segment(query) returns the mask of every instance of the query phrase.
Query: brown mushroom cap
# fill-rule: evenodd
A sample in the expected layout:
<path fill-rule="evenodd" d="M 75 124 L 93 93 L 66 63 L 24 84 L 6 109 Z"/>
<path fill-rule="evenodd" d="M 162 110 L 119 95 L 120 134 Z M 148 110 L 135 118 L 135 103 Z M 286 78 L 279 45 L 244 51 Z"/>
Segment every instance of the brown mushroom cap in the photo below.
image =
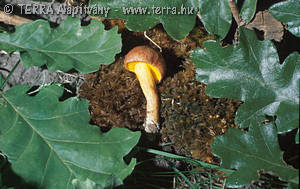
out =
<path fill-rule="evenodd" d="M 124 68 L 128 70 L 134 72 L 134 70 L 135 64 L 140 63 L 145 63 L 150 65 L 149 67 L 151 68 L 154 74 L 153 74 L 155 78 L 157 83 L 161 82 L 162 79 L 165 75 L 166 71 L 166 67 L 165 62 L 161 54 L 156 51 L 153 49 L 147 46 L 137 46 L 128 52 L 124 60 Z M 160 77 L 155 75 L 159 72 L 160 76 Z"/>

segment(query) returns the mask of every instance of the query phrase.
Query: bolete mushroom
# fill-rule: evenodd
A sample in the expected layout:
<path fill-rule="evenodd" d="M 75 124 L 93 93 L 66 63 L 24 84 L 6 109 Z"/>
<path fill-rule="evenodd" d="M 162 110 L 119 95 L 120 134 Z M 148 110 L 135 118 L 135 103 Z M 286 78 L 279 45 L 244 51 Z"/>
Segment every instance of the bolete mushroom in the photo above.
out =
<path fill-rule="evenodd" d="M 124 61 L 124 65 L 125 69 L 135 73 L 139 82 L 147 102 L 147 108 L 146 119 L 144 123 L 145 131 L 149 133 L 154 133 L 158 132 L 159 128 L 159 101 L 158 93 L 156 88 L 156 84 L 160 83 L 165 75 L 166 66 L 162 55 L 157 52 L 153 49 L 149 47 L 145 46 L 137 46 L 130 51 L 125 57 Z"/>

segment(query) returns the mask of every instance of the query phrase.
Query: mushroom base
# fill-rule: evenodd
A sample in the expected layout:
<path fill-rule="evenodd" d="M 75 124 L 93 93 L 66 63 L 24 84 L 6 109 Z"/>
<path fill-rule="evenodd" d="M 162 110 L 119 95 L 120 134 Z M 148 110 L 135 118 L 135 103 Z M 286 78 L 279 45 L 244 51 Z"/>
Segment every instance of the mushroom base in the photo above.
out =
<path fill-rule="evenodd" d="M 147 117 L 145 123 L 143 125 L 145 129 L 146 132 L 149 133 L 157 133 L 159 131 L 160 127 L 159 128 L 159 123 L 156 123 L 152 120 Z"/>

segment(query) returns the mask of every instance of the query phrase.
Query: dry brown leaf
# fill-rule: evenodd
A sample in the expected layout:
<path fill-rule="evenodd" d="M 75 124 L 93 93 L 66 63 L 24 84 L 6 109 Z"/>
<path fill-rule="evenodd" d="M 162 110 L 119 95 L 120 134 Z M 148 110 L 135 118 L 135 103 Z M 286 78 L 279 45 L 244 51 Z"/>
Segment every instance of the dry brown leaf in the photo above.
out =
<path fill-rule="evenodd" d="M 254 19 L 249 23 L 245 26 L 249 29 L 251 29 L 255 28 L 261 31 L 264 31 L 264 39 L 271 40 L 273 39 L 278 42 L 282 40 L 284 33 L 284 27 L 282 23 L 278 21 L 267 11 L 261 11 L 257 12 Z"/>

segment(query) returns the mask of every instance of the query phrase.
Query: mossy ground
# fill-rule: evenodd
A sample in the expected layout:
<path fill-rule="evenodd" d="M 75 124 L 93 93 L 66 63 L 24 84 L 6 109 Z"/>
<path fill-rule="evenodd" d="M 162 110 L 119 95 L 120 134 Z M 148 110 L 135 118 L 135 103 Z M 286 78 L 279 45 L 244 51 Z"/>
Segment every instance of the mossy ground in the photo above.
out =
<path fill-rule="evenodd" d="M 189 35 L 184 39 L 180 41 L 176 41 L 169 37 L 160 25 L 146 32 L 148 36 L 162 48 L 162 53 L 166 61 L 168 70 L 166 78 L 158 86 L 161 102 L 160 111 L 161 119 L 160 142 L 165 143 L 171 142 L 175 153 L 191 157 L 209 162 L 215 162 L 210 145 L 216 135 L 223 134 L 228 127 L 234 127 L 234 120 L 235 112 L 240 103 L 230 99 L 217 99 L 209 97 L 205 93 L 206 85 L 195 80 L 195 73 L 193 64 L 188 61 L 189 52 L 193 49 L 201 47 L 203 41 L 214 38 L 206 33 L 203 27 L 199 25 L 193 29 Z M 140 32 L 130 32 L 124 26 L 122 21 L 118 20 L 105 20 L 106 28 L 110 28 L 117 24 L 122 35 L 123 47 L 122 52 L 117 56 L 116 60 L 113 64 L 106 66 L 102 65 L 100 71 L 87 75 L 86 79 L 81 88 L 80 95 L 89 100 L 92 122 L 105 130 L 114 127 L 124 127 L 133 130 L 143 130 L 142 124 L 145 118 L 146 101 L 135 75 L 123 68 L 123 59 L 125 54 L 134 47 L 140 45 L 146 45 L 156 48 L 151 42 L 144 37 L 144 33 Z"/>

